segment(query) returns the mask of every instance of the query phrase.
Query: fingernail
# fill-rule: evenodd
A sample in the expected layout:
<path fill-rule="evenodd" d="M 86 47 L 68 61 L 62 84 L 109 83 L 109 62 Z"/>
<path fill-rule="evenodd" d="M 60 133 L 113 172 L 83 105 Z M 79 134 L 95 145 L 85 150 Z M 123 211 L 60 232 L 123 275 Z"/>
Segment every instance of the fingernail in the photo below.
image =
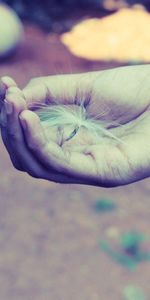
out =
<path fill-rule="evenodd" d="M 5 100 L 4 99 L 4 103 L 7 115 L 8 114 L 12 114 L 13 112 L 13 107 L 12 103 L 8 102 Z"/>
<path fill-rule="evenodd" d="M 7 123 L 7 118 L 5 109 L 4 104 L 1 109 L 0 122 L 2 126 L 6 127 Z"/>
<path fill-rule="evenodd" d="M 21 117 L 23 116 L 19 116 L 19 118 L 21 122 L 21 124 L 24 130 L 26 130 L 27 129 L 27 125 L 26 120 Z"/>

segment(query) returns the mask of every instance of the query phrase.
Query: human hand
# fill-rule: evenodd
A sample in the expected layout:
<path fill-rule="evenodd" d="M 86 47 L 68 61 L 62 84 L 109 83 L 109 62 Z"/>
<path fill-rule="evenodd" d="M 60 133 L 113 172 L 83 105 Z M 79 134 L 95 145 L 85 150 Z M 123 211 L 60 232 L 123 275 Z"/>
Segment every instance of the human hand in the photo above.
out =
<path fill-rule="evenodd" d="M 9 104 L 13 104 L 13 114 L 9 107 L 7 115 L 3 105 L 1 116 L 1 128 L 3 141 L 14 165 L 18 169 L 27 172 L 33 177 L 46 179 L 52 181 L 66 183 L 74 183 L 112 187 L 130 183 L 144 178 L 150 176 L 150 138 L 149 127 L 150 121 L 149 110 L 150 98 L 149 94 L 150 78 L 150 66 L 139 66 L 119 68 L 105 71 L 73 75 L 51 76 L 34 79 L 22 91 L 15 87 L 8 88 L 5 98 L 5 107 L 8 108 Z M 82 127 L 73 138 L 68 140 L 65 137 L 63 143 L 59 144 L 58 130 L 50 130 L 47 134 L 35 112 L 29 110 L 29 108 L 34 110 L 37 103 L 58 104 L 63 104 L 73 107 L 80 104 L 81 99 L 84 103 L 89 116 L 106 122 L 109 132 L 118 138 L 118 141 L 110 136 L 104 135 L 102 140 L 93 139 L 90 133 Z M 65 136 L 68 136 L 68 128 L 64 128 Z"/>

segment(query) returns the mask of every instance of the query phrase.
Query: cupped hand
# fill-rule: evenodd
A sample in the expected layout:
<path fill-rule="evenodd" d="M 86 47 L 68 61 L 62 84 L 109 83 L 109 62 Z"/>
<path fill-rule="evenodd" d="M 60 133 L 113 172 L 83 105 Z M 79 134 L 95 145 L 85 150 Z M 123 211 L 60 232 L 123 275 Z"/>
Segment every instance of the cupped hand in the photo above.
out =
<path fill-rule="evenodd" d="M 34 79 L 21 91 L 15 83 L 8 85 L 5 91 L 5 96 L 1 97 L 2 108 L 1 115 L 1 128 L 2 138 L 14 166 L 19 170 L 29 173 L 31 176 L 61 183 L 73 183 L 93 185 L 109 187 L 127 184 L 140 180 L 150 175 L 150 118 L 149 111 L 150 97 L 149 93 L 150 81 L 150 65 L 125 67 L 104 71 L 70 75 L 51 76 Z M 107 124 L 106 126 L 110 134 L 104 135 L 102 139 L 95 139 L 85 128 L 81 127 L 79 131 L 70 139 L 66 139 L 71 130 L 66 126 L 61 137 L 59 128 L 50 128 L 48 132 L 42 125 L 39 118 L 36 113 L 36 109 L 42 104 L 57 105 L 65 105 L 75 107 L 79 106 L 81 103 L 85 105 L 88 117 L 103 121 Z M 116 139 L 112 138 L 112 135 L 116 137 Z M 3 77 L 0 82 L 3 83 Z"/>

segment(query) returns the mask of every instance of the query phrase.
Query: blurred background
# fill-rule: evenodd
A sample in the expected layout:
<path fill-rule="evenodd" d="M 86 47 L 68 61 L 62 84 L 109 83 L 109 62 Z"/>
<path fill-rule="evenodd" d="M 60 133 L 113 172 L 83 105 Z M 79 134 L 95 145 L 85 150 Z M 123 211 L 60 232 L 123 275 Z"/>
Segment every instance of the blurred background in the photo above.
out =
<path fill-rule="evenodd" d="M 28 300 L 32 299 L 41 300 L 101 300 L 143 300 L 150 299 L 150 287 L 149 283 L 150 265 L 150 180 L 148 179 L 128 186 L 110 189 L 96 187 L 76 185 L 63 185 L 35 179 L 14 169 L 3 146 L 0 141 L 0 270 L 0 299 L 7 300 Z M 24 87 L 32 77 L 44 76 L 53 74 L 72 73 L 105 69 L 120 66 L 145 63 L 150 63 L 150 1 L 146 0 L 56 0 L 8 0 L 0 2 L 0 76 L 8 75 L 13 77 L 20 87 Z"/>

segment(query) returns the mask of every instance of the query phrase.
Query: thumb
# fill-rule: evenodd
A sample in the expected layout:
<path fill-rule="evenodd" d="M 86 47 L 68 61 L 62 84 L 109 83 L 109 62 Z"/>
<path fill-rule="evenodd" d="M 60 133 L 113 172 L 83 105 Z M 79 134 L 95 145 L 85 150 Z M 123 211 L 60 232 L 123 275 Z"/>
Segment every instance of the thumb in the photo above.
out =
<path fill-rule="evenodd" d="M 39 106 L 43 104 L 53 104 L 51 103 L 60 104 L 77 104 L 80 100 L 84 101 L 85 95 L 91 86 L 91 76 L 87 73 L 82 73 L 80 74 L 72 74 L 58 75 L 42 77 L 36 78 L 31 80 L 23 90 L 24 95 L 28 104 L 28 107 L 32 107 Z"/>

